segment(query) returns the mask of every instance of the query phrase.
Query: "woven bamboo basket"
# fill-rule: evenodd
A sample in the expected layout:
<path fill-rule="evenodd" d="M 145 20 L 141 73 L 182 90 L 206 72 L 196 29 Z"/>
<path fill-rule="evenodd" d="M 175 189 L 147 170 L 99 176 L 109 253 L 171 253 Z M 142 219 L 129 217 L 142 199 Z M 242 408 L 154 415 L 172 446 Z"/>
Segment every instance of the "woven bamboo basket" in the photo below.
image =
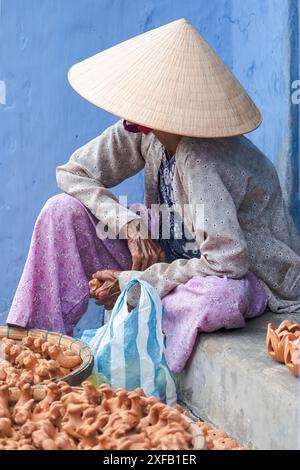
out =
<path fill-rule="evenodd" d="M 190 425 L 189 431 L 193 437 L 193 450 L 205 450 L 206 446 L 205 439 L 202 431 L 192 419 L 186 416 L 184 417 Z M 42 384 L 34 386 L 33 394 L 33 398 L 36 402 L 40 401 L 45 397 L 46 393 L 46 389 Z M 20 396 L 20 390 L 16 387 L 12 387 L 9 391 L 10 395 L 9 398 L 12 406 L 18 400 Z M 83 389 L 80 387 L 72 387 L 74 391 L 80 392 Z"/>
<path fill-rule="evenodd" d="M 68 349 L 72 350 L 81 357 L 82 363 L 79 367 L 66 376 L 52 379 L 52 381 L 64 381 L 73 386 L 79 385 L 87 378 L 91 375 L 94 361 L 93 355 L 89 347 L 81 341 L 62 334 L 39 329 L 24 329 L 6 326 L 0 326 L 0 339 L 6 337 L 18 341 L 20 341 L 29 334 L 35 338 L 43 336 L 52 344 L 56 344 L 59 346 L 63 346 Z M 39 389 L 41 388 L 38 384 L 35 388 Z"/>

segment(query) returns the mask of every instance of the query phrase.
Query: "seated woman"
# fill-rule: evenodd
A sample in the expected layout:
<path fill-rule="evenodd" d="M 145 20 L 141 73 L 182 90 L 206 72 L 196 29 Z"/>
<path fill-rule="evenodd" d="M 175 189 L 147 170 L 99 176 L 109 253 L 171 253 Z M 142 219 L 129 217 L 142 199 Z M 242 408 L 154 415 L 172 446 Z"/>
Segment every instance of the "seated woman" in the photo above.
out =
<path fill-rule="evenodd" d="M 263 314 L 267 305 L 274 313 L 300 312 L 300 242 L 284 202 L 277 174 L 271 163 L 243 134 L 256 128 L 262 120 L 259 111 L 232 74 L 186 20 L 179 20 L 126 42 L 77 65 L 70 72 L 69 79 L 77 91 L 91 101 L 123 118 L 74 153 L 68 163 L 57 168 L 57 183 L 64 193 L 49 199 L 37 220 L 27 261 L 7 320 L 9 324 L 25 327 L 37 327 L 72 334 L 73 328 L 86 310 L 90 295 L 88 281 L 93 277 L 99 280 L 100 286 L 94 293 L 97 302 L 110 308 L 130 279 L 137 277 L 155 286 L 162 298 L 165 312 L 163 328 L 166 335 L 166 358 L 173 372 L 181 371 L 190 355 L 198 332 L 211 332 L 221 328 L 238 328 L 244 326 L 245 320 Z M 148 214 L 138 214 L 120 203 L 109 189 L 143 169 L 145 173 L 145 204 Z M 161 208 L 156 239 L 146 222 L 157 220 L 156 207 Z M 166 237 L 164 226 L 170 227 Z"/>

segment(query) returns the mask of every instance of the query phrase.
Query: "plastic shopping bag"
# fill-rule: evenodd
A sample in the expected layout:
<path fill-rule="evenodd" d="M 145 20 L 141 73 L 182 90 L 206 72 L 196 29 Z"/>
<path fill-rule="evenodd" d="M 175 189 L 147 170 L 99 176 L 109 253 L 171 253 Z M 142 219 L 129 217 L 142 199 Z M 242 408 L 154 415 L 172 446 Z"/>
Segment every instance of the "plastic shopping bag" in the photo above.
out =
<path fill-rule="evenodd" d="M 155 288 L 146 282 L 134 279 L 128 283 L 126 288 L 120 295 L 115 305 L 108 323 L 97 330 L 89 330 L 85 331 L 82 338 L 90 347 L 94 355 L 95 361 L 93 375 L 94 379 L 98 384 L 104 382 L 108 383 L 114 388 L 120 387 L 130 390 L 141 387 L 148 396 L 153 395 L 158 397 L 167 404 L 174 406 L 177 401 L 176 379 L 167 366 L 164 351 L 164 336 L 162 332 L 162 324 L 163 308 L 161 300 Z M 140 285 L 140 296 L 138 304 L 132 311 L 128 313 L 127 302 L 128 290 L 135 285 Z"/>

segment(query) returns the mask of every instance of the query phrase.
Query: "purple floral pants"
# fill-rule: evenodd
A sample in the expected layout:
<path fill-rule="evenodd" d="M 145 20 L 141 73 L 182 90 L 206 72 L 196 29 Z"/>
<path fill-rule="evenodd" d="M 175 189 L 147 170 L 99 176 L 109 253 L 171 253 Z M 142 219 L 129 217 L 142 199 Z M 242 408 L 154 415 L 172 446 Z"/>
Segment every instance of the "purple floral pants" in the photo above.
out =
<path fill-rule="evenodd" d="M 26 264 L 7 319 L 8 324 L 24 327 L 46 329 L 72 335 L 73 329 L 87 309 L 89 298 L 88 281 L 94 272 L 105 269 L 129 270 L 131 266 L 131 257 L 125 240 L 111 239 L 101 240 L 96 236 L 96 220 L 78 200 L 66 194 L 60 194 L 48 200 L 37 219 Z M 260 282 L 252 273 L 248 273 L 243 279 L 236 280 L 214 276 L 202 277 L 194 277 L 185 284 L 179 286 L 163 298 L 165 314 L 163 327 L 166 338 L 166 357 L 171 369 L 176 373 L 182 370 L 192 351 L 198 332 L 212 332 L 221 328 L 239 328 L 245 326 L 245 319 L 257 316 L 264 312 L 267 301 L 265 292 Z"/>

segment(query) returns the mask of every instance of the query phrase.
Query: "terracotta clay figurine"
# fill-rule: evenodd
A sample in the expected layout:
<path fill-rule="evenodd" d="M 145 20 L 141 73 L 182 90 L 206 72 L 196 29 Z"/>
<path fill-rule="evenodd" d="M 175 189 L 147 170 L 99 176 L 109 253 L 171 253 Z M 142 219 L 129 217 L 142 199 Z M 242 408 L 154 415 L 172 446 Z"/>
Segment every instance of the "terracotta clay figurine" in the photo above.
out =
<path fill-rule="evenodd" d="M 294 376 L 300 376 L 300 324 L 293 323 L 289 320 L 285 320 L 276 329 L 270 322 L 268 325 L 266 340 L 266 346 L 268 352 L 274 360 L 285 364 Z"/>
<path fill-rule="evenodd" d="M 300 338 L 297 339 L 292 341 L 288 340 L 286 343 L 284 356 L 284 360 L 286 365 L 290 371 L 295 377 L 299 377 L 300 375 Z"/>
<path fill-rule="evenodd" d="M 11 339 L 5 338 L 0 339 L 0 380 L 11 387 L 16 386 L 21 383 L 38 384 L 50 379 L 63 377 L 67 375 L 83 363 L 81 357 L 71 350 L 67 350 L 63 347 L 49 343 L 44 337 L 35 338 L 29 335 L 20 342 Z"/>
<path fill-rule="evenodd" d="M 96 296 L 96 292 L 98 288 L 99 289 L 103 283 L 99 282 L 101 281 L 93 277 L 93 279 L 89 281 L 89 285 L 90 293 L 91 296 Z"/>
<path fill-rule="evenodd" d="M 248 450 L 245 448 L 241 447 L 235 439 L 231 439 L 224 430 L 218 429 L 214 429 L 206 422 L 199 421 L 197 423 L 198 427 L 202 430 L 206 442 L 207 450 Z"/>
<path fill-rule="evenodd" d="M 19 383 L 19 387 L 21 391 L 20 397 L 16 404 L 15 404 L 12 416 L 13 419 L 16 424 L 21 425 L 30 419 L 32 413 L 34 401 L 32 397 L 32 392 L 30 384 L 26 383 Z"/>
<path fill-rule="evenodd" d="M 0 418 L 10 418 L 11 414 L 9 408 L 9 387 L 5 384 L 0 384 Z"/>
<path fill-rule="evenodd" d="M 50 358 L 56 361 L 57 361 L 58 365 L 66 369 L 73 369 L 81 364 L 81 360 L 80 356 L 76 355 L 71 351 L 65 351 L 63 352 L 61 348 L 57 345 L 56 344 L 52 345 L 48 343 L 44 343 L 42 347 L 42 351 L 47 351 L 48 354 Z"/>

